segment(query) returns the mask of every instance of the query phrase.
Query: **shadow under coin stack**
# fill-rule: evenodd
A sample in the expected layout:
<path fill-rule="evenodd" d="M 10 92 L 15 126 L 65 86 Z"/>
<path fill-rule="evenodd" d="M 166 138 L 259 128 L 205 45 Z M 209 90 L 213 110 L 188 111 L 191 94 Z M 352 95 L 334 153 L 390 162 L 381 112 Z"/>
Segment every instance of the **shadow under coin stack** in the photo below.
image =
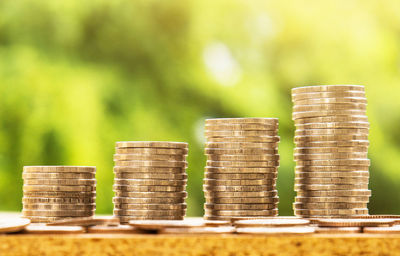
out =
<path fill-rule="evenodd" d="M 336 85 L 328 85 L 324 86 L 315 86 L 292 88 L 292 99 L 294 103 L 293 112 L 293 119 L 296 125 L 295 138 L 296 147 L 294 156 L 296 163 L 296 171 L 295 188 L 297 195 L 294 205 L 295 215 L 305 217 L 328 217 L 343 218 L 367 215 L 368 211 L 367 206 L 371 192 L 368 188 L 370 159 L 367 159 L 369 124 L 366 114 L 367 103 L 364 86 Z"/>
<path fill-rule="evenodd" d="M 278 144 L 280 139 L 278 135 L 278 119 L 272 118 L 223 118 L 219 119 L 207 119 L 205 128 L 207 164 L 205 169 L 204 186 L 204 191 L 206 199 L 204 218 L 208 220 L 226 220 L 250 217 L 276 216 L 278 212 L 277 208 L 278 198 L 276 187 L 276 180 L 279 163 Z"/>
<path fill-rule="evenodd" d="M 27 218 L 31 219 L 32 222 L 41 222 L 46 223 L 62 219 L 78 217 L 90 217 L 94 215 L 96 207 L 95 203 L 96 197 L 96 181 L 95 177 L 96 171 L 96 167 L 76 166 L 24 166 L 22 175 L 24 180 L 23 193 L 23 206 L 22 215 Z"/>
<path fill-rule="evenodd" d="M 131 220 L 182 220 L 186 214 L 186 210 L 187 206 L 185 202 L 187 195 L 186 189 L 187 179 L 186 169 L 187 165 L 186 159 L 188 152 L 188 144 L 181 142 L 155 142 L 127 141 L 127 142 L 116 142 L 116 153 L 114 156 L 115 165 L 114 170 L 115 177 L 114 182 L 114 187 L 115 196 L 113 200 L 114 204 L 114 216 L 118 217 L 122 223 L 127 223 Z"/>

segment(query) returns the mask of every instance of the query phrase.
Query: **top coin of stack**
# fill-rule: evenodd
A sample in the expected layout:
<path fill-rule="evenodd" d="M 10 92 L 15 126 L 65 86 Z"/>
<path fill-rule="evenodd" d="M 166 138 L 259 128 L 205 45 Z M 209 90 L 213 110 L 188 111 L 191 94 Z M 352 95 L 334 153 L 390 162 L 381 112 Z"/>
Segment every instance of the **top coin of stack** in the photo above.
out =
<path fill-rule="evenodd" d="M 223 118 L 219 119 L 207 119 L 205 128 L 207 164 L 204 181 L 204 190 L 206 199 L 205 210 L 205 220 L 228 220 L 239 217 L 254 217 L 273 216 L 277 215 L 277 208 L 278 198 L 276 188 L 277 169 L 279 165 L 278 144 L 280 139 L 278 135 L 278 119 L 272 118 Z"/>
<path fill-rule="evenodd" d="M 116 142 L 116 153 L 114 156 L 115 165 L 114 170 L 115 177 L 114 182 L 114 188 L 115 196 L 113 200 L 114 204 L 114 215 L 118 217 L 122 223 L 127 223 L 131 220 L 179 220 L 183 219 L 186 213 L 186 205 L 185 200 L 187 196 L 186 187 L 187 181 L 186 168 L 187 166 L 186 157 L 188 153 L 188 144 L 181 142 L 126 141 L 128 142 Z"/>
<path fill-rule="evenodd" d="M 348 217 L 368 214 L 367 204 L 372 191 L 368 190 L 370 161 L 367 157 L 369 125 L 366 113 L 367 102 L 364 87 L 355 85 L 327 85 L 292 88 L 292 99 L 294 103 L 293 112 L 293 119 L 296 125 L 295 138 L 296 147 L 294 156 L 296 163 L 296 173 L 295 188 L 297 195 L 294 205 L 295 215 L 306 217 Z"/>
<path fill-rule="evenodd" d="M 81 217 L 89 217 L 94 215 L 95 209 L 96 190 L 95 167 L 79 166 L 24 166 L 22 175 L 24 181 L 23 192 L 24 196 L 22 200 L 23 204 L 23 216 L 29 218 L 33 222 L 49 222 L 66 218 Z"/>

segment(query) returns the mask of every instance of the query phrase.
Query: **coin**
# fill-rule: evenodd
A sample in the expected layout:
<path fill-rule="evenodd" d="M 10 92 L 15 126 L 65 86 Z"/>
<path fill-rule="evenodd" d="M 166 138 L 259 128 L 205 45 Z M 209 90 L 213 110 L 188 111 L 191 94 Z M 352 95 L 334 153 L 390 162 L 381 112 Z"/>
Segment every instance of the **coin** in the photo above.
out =
<path fill-rule="evenodd" d="M 204 191 L 204 195 L 207 197 L 224 198 L 222 197 L 229 198 L 233 198 L 240 197 L 244 198 L 251 197 L 251 198 L 256 197 L 276 197 L 277 195 L 277 190 L 266 191 L 250 192 L 235 192 L 215 191 L 206 191 L 208 190 Z"/>
<path fill-rule="evenodd" d="M 302 147 L 298 147 L 294 149 L 295 154 L 308 154 L 327 153 L 352 153 L 356 152 L 359 153 L 364 152 L 368 152 L 368 147 Z"/>
<path fill-rule="evenodd" d="M 335 110 L 363 110 L 365 111 L 367 107 L 367 104 L 363 103 L 324 103 L 320 104 L 301 105 L 297 105 L 297 104 L 293 106 L 293 111 L 296 112 L 316 111 Z"/>
<path fill-rule="evenodd" d="M 32 173 L 27 173 L 23 172 L 22 174 L 22 178 L 26 180 L 29 179 L 95 179 L 95 173 L 69 173 L 65 172 L 55 173 L 36 173 L 30 172 Z"/>
<path fill-rule="evenodd" d="M 179 167 L 129 167 L 118 166 L 114 167 L 114 173 L 154 173 L 152 174 L 161 173 L 177 174 L 181 174 L 185 173 L 185 168 Z"/>
<path fill-rule="evenodd" d="M 116 216 L 120 219 L 120 223 L 123 224 L 129 224 L 129 221 L 134 220 L 183 220 L 184 218 L 184 216 L 176 215 L 175 216 L 171 215 L 172 216 Z"/>
<path fill-rule="evenodd" d="M 289 219 L 280 219 L 274 218 L 276 219 L 265 219 L 245 220 L 241 220 L 237 221 L 234 223 L 236 227 L 286 227 L 301 226 L 305 226 L 310 224 L 310 221 L 305 219 L 299 219 L 295 218 Z"/>
<path fill-rule="evenodd" d="M 27 210 L 92 210 L 96 208 L 96 204 L 95 203 L 89 204 L 44 204 L 37 203 L 31 204 L 23 203 L 23 208 Z"/>
<path fill-rule="evenodd" d="M 242 228 L 238 228 L 236 229 L 236 233 L 241 234 L 258 234 L 263 235 L 267 234 L 274 235 L 289 235 L 287 234 L 294 235 L 298 234 L 297 235 L 314 233 L 315 229 L 314 227 L 246 227 Z"/>
<path fill-rule="evenodd" d="M 307 86 L 292 88 L 292 94 L 319 92 L 341 92 L 346 91 L 344 92 L 351 91 L 357 91 L 364 92 L 365 90 L 364 86 L 360 85 L 316 85 L 312 86 Z"/>
<path fill-rule="evenodd" d="M 296 129 L 295 134 L 295 136 L 303 136 L 324 135 L 368 135 L 369 133 L 369 129 L 361 128 L 363 129 L 355 128 L 341 128 L 337 129 L 337 128 L 332 129 L 328 129 L 324 128 L 325 129 L 307 129 L 303 130 L 299 129 Z"/>
<path fill-rule="evenodd" d="M 218 148 L 226 150 L 227 149 L 247 149 L 245 150 L 254 149 L 260 149 L 267 148 L 273 150 L 277 150 L 278 144 L 278 142 L 268 143 L 263 143 L 243 142 L 206 142 L 206 148 Z"/>
<path fill-rule="evenodd" d="M 131 160 L 133 161 L 115 161 L 115 166 L 136 167 L 181 167 L 185 167 L 187 166 L 187 162 L 185 161 L 135 161 Z"/>
<path fill-rule="evenodd" d="M 272 203 L 274 204 L 220 204 L 206 203 L 204 206 L 205 209 L 218 210 L 271 210 L 276 208 L 277 207 L 276 204 Z"/>
<path fill-rule="evenodd" d="M 369 233 L 386 234 L 399 234 L 400 232 L 400 225 L 395 225 L 397 226 L 385 227 L 367 227 L 363 228 L 363 233 Z"/>
<path fill-rule="evenodd" d="M 265 210 L 217 210 L 205 209 L 205 214 L 208 215 L 228 216 L 264 216 L 275 215 L 279 212 L 278 211 L 277 209 Z"/>
<path fill-rule="evenodd" d="M 295 184 L 295 191 L 302 190 L 315 190 L 319 191 L 332 190 L 349 190 L 353 189 L 358 190 L 368 189 L 368 183 L 364 184 L 342 184 L 338 185 L 334 184 Z"/>
<path fill-rule="evenodd" d="M 174 148 L 139 148 L 135 147 L 129 148 L 125 147 L 121 148 L 116 147 L 115 151 L 117 155 L 118 154 L 130 154 L 151 155 L 185 155 L 185 157 L 188 153 L 188 149 L 186 148 L 180 148 L 182 149 Z"/>
<path fill-rule="evenodd" d="M 31 221 L 31 223 L 47 223 L 58 220 L 67 219 L 71 219 L 75 217 L 60 217 L 38 216 L 27 216 Z"/>
<path fill-rule="evenodd" d="M 323 227 L 384 227 L 393 226 L 395 223 L 395 221 L 390 219 L 364 219 L 358 218 L 356 219 L 322 219 L 318 220 L 318 226 Z"/>
<path fill-rule="evenodd" d="M 350 134 L 346 135 L 306 135 L 308 136 L 303 135 L 299 135 L 294 137 L 294 139 L 295 143 L 300 142 L 316 142 L 335 141 L 342 141 L 361 140 L 368 140 L 368 135 L 364 134 L 357 134 L 355 135 Z"/>
<path fill-rule="evenodd" d="M 167 216 L 176 216 L 176 215 L 180 216 L 184 216 L 186 213 L 186 209 L 168 210 L 134 210 L 120 209 L 116 209 L 115 207 L 114 211 L 114 215 L 125 216 L 154 216 L 152 217 L 158 216 L 162 216 L 160 217 Z"/>
<path fill-rule="evenodd" d="M 341 172 L 345 173 L 342 175 L 346 175 L 345 171 L 346 172 L 350 172 L 354 174 L 356 174 L 359 172 L 366 172 L 369 170 L 369 166 L 359 166 L 355 165 L 349 166 L 344 165 L 320 166 L 313 166 L 307 165 L 309 166 L 296 166 L 296 172 L 300 171 L 303 172 L 328 172 L 332 173 L 337 172 Z"/>
<path fill-rule="evenodd" d="M 46 198 L 28 197 L 22 197 L 22 202 L 26 204 L 37 204 L 35 203 L 44 204 L 87 204 L 95 203 L 96 199 L 95 197 L 73 198 L 66 197 L 64 198 Z"/>
<path fill-rule="evenodd" d="M 116 204 L 177 204 L 184 203 L 186 197 L 173 197 L 167 198 L 169 197 L 159 198 L 141 198 L 121 197 L 114 197 L 113 199 L 113 203 Z"/>
<path fill-rule="evenodd" d="M 348 197 L 342 196 L 336 196 L 334 197 L 297 197 L 295 198 L 295 202 L 304 203 L 334 203 L 338 202 L 351 203 L 356 203 L 363 202 L 365 203 L 369 201 L 369 196 L 358 196 L 360 197 L 354 196 L 346 196 Z"/>
<path fill-rule="evenodd" d="M 188 148 L 188 143 L 182 142 L 176 142 L 156 141 L 119 141 L 121 142 L 116 142 L 116 147 L 119 148 L 169 148 L 173 149 L 177 148 L 179 149 L 183 148 L 184 149 Z"/>
<path fill-rule="evenodd" d="M 168 210 L 175 210 L 186 209 L 187 207 L 187 205 L 183 203 L 184 204 L 134 204 L 118 203 L 114 203 L 114 207 L 118 209 L 135 210 L 157 210 L 161 211 Z"/>
<path fill-rule="evenodd" d="M 70 186 L 87 185 L 93 185 L 93 187 L 96 183 L 96 179 L 25 179 L 24 182 L 25 185 L 66 185 Z"/>
<path fill-rule="evenodd" d="M 72 173 L 87 173 L 87 172 L 91 173 L 95 173 L 96 171 L 96 167 L 88 166 L 24 166 L 23 168 L 23 172 L 26 173 L 43 173 L 47 172 L 52 173 L 59 173 L 63 172 Z"/>
<path fill-rule="evenodd" d="M 341 103 L 362 103 L 367 104 L 367 99 L 364 97 L 334 97 L 330 98 L 310 98 L 302 100 L 295 101 L 295 105 L 309 105 L 322 104 Z"/>
<path fill-rule="evenodd" d="M 315 231 L 315 233 L 332 234 L 340 234 L 357 233 L 362 233 L 361 230 L 362 232 L 361 228 L 357 227 L 317 227 Z"/>
<path fill-rule="evenodd" d="M 337 190 L 317 191 L 312 191 L 314 190 L 308 191 L 295 191 L 297 192 L 297 196 L 304 197 L 342 197 L 342 196 L 346 197 L 350 197 L 357 196 L 355 197 L 362 196 L 371 196 L 371 191 L 369 190 L 362 190 L 352 189 L 350 190 Z"/>
<path fill-rule="evenodd" d="M 182 174 L 164 173 L 132 173 L 120 172 L 116 172 L 115 174 L 115 178 L 118 179 L 143 179 L 162 180 L 187 180 L 187 174 L 183 173 Z"/>
<path fill-rule="evenodd" d="M 61 217 L 76 217 L 91 216 L 94 214 L 94 210 L 44 210 L 27 210 L 23 209 L 22 211 L 22 215 L 26 217 L 32 216 L 36 216 Z"/>
<path fill-rule="evenodd" d="M 218 155 L 210 154 L 212 155 L 207 155 L 207 159 L 209 160 L 216 161 L 272 161 L 270 160 L 275 161 L 280 159 L 279 155 L 266 155 L 268 154 L 262 155 Z"/>
<path fill-rule="evenodd" d="M 272 196 L 270 197 L 242 197 L 244 198 L 238 197 L 207 197 L 205 198 L 207 203 L 222 204 L 259 204 L 270 203 L 268 204 L 274 203 L 278 203 L 280 199 L 276 196 Z"/>
<path fill-rule="evenodd" d="M 300 169 L 296 169 L 295 176 L 295 178 L 300 178 L 298 179 L 305 178 L 368 178 L 369 176 L 369 172 L 367 171 L 346 171 L 332 172 L 328 171 L 322 172 L 303 172 L 298 170 Z"/>
<path fill-rule="evenodd" d="M 278 126 L 278 119 L 276 118 L 216 118 L 214 119 L 206 119 L 205 121 L 206 125 L 219 125 L 238 124 L 262 124 L 273 125 Z"/>
<path fill-rule="evenodd" d="M 215 142 L 224 142 L 226 143 L 230 142 L 234 142 L 232 143 L 238 142 L 261 143 L 272 143 L 281 141 L 279 136 L 236 136 L 234 137 L 208 137 L 207 140 L 208 143 Z"/>
<path fill-rule="evenodd" d="M 337 184 L 335 185 L 344 184 L 367 184 L 369 181 L 369 177 L 348 177 L 344 178 L 301 178 L 303 179 L 296 178 L 295 181 L 298 184 Z"/>
<path fill-rule="evenodd" d="M 205 130 L 210 130 L 208 131 L 215 130 L 223 131 L 236 130 L 244 130 L 242 131 L 249 130 L 261 130 L 276 131 L 278 128 L 277 124 L 271 124 L 273 125 L 258 123 L 260 124 L 248 123 L 244 123 L 242 124 L 230 124 L 212 125 L 206 124 L 205 126 Z"/>
<path fill-rule="evenodd" d="M 357 215 L 364 214 L 368 214 L 368 209 L 366 208 L 354 208 L 352 209 L 294 209 L 295 214 L 298 215 L 351 215 L 355 214 Z"/>
<path fill-rule="evenodd" d="M 323 160 L 296 160 L 297 165 L 300 166 L 334 166 L 338 165 L 351 166 L 370 166 L 370 160 L 368 159 L 364 159 L 360 158 L 362 159 L 343 159 Z"/>
<path fill-rule="evenodd" d="M 231 130 L 230 130 L 226 131 L 205 131 L 205 137 L 229 137 L 242 136 L 240 137 L 247 136 L 275 136 L 277 135 L 277 131 L 260 130 L 254 131 Z"/>
<path fill-rule="evenodd" d="M 184 191 L 186 187 L 186 185 L 176 186 L 166 186 L 146 185 L 136 186 L 118 185 L 114 185 L 113 187 L 114 191 L 129 192 L 177 192 Z"/>
<path fill-rule="evenodd" d="M 54 222 L 47 223 L 47 226 L 79 226 L 86 227 L 98 225 L 109 225 L 118 226 L 119 224 L 119 219 L 115 217 L 111 216 L 103 217 L 96 217 L 90 216 L 92 217 L 85 217 L 71 218 L 58 220 L 52 221 Z"/>
<path fill-rule="evenodd" d="M 245 174 L 249 173 L 258 174 L 262 173 L 263 174 L 277 174 L 278 166 L 274 167 L 262 167 L 258 168 L 250 167 L 252 168 L 242 167 L 214 167 L 206 166 L 205 169 L 207 173 L 216 173 L 221 174 L 232 173 Z"/>
<path fill-rule="evenodd" d="M 89 233 L 108 234 L 142 234 L 146 233 L 145 231 L 137 229 L 128 225 L 119 225 L 117 226 L 92 226 L 88 227 L 87 232 Z"/>
<path fill-rule="evenodd" d="M 203 185 L 204 190 L 207 191 L 216 191 L 235 192 L 257 192 L 262 191 L 275 190 L 277 186 L 273 185 L 266 185 L 246 186 L 217 186 Z"/>
<path fill-rule="evenodd" d="M 342 116 L 359 116 L 366 115 L 366 111 L 364 110 L 317 110 L 315 111 L 293 112 L 292 116 L 293 120 L 307 118 L 315 117 L 328 116 L 337 116 L 335 115 Z"/>
<path fill-rule="evenodd" d="M 23 233 L 28 234 L 76 234 L 85 233 L 85 229 L 83 227 L 79 226 L 49 226 L 37 224 L 32 224 L 34 225 L 30 225 L 25 228 Z"/>
<path fill-rule="evenodd" d="M 160 234 L 230 234 L 235 232 L 235 228 L 230 226 L 225 226 L 221 227 L 201 227 L 181 228 L 166 228 L 159 231 Z"/>
<path fill-rule="evenodd" d="M 240 180 L 232 180 L 212 179 L 208 179 L 206 178 L 203 180 L 205 185 L 212 186 L 247 186 L 252 185 L 250 186 L 259 185 L 272 185 L 276 184 L 276 180 L 274 179 L 269 179 L 249 180 L 244 179 Z"/>
<path fill-rule="evenodd" d="M 368 153 L 364 152 L 364 153 L 349 152 L 345 152 L 343 153 L 325 153 L 305 154 L 294 154 L 294 159 L 297 160 L 322 160 L 341 159 L 355 159 L 360 158 L 358 159 L 366 158 L 368 157 Z"/>
<path fill-rule="evenodd" d="M 26 192 L 41 192 L 45 191 L 52 192 L 84 192 L 95 191 L 97 187 L 93 186 L 83 186 L 85 185 L 80 186 L 54 185 L 55 186 L 47 185 L 23 185 L 23 191 Z"/>
<path fill-rule="evenodd" d="M 24 191 L 24 195 L 25 197 L 38 198 L 46 197 L 47 198 L 91 198 L 96 197 L 96 192 L 94 191 L 84 192 L 68 191 L 70 192 L 60 191 L 61 192 L 55 191 L 44 191 L 46 192 L 38 191 L 31 191 L 33 192 L 28 191 Z"/>
<path fill-rule="evenodd" d="M 296 103 L 297 101 L 309 99 L 326 98 L 341 98 L 352 97 L 365 98 L 365 92 L 357 91 L 340 91 L 338 92 L 323 92 L 303 93 L 293 93 L 292 91 L 292 101 Z"/>
<path fill-rule="evenodd" d="M 140 198 L 186 198 L 187 196 L 187 192 L 185 191 L 171 192 L 131 192 L 119 191 L 115 191 L 115 196 L 117 197 L 121 197 Z"/>
<path fill-rule="evenodd" d="M 199 221 L 191 220 L 131 220 L 130 222 L 129 220 L 129 225 L 138 229 L 145 230 L 149 230 L 153 231 L 162 230 L 166 228 L 184 228 L 199 227 L 203 227 L 205 226 L 205 222 L 203 220 Z"/>
<path fill-rule="evenodd" d="M 240 168 L 251 167 L 249 168 L 255 167 L 259 168 L 266 167 L 277 167 L 279 166 L 279 162 L 278 160 L 274 161 L 273 160 L 269 161 L 248 162 L 240 161 L 217 161 L 207 160 L 207 166 L 212 167 L 233 167 Z"/>
<path fill-rule="evenodd" d="M 293 204 L 294 208 L 299 209 L 344 209 L 361 208 L 365 208 L 367 203 L 353 202 L 354 203 L 340 202 L 323 202 L 315 203 L 297 202 Z"/>
<path fill-rule="evenodd" d="M 22 230 L 32 222 L 30 220 L 26 218 L 21 218 L 17 217 L 13 218 L 7 217 L 5 218 L 1 218 L 0 221 L 0 233 L 11 233 L 18 232 Z"/>
<path fill-rule="evenodd" d="M 265 180 L 272 179 L 276 179 L 278 174 L 274 173 L 225 173 L 219 174 L 221 173 L 204 172 L 204 177 L 208 179 L 227 180 L 240 180 L 244 179 L 248 180 L 252 180 L 267 179 Z"/>
<path fill-rule="evenodd" d="M 307 124 L 322 123 L 334 123 L 355 122 L 368 122 L 368 119 L 366 115 L 334 115 L 332 116 L 321 116 L 313 117 L 298 119 L 294 120 L 295 125 Z"/>
<path fill-rule="evenodd" d="M 154 161 L 185 161 L 186 159 L 186 155 L 159 155 L 151 154 L 153 155 L 133 154 L 114 154 L 114 161 L 120 161 L 135 160 Z"/>
<path fill-rule="evenodd" d="M 312 129 L 369 129 L 370 125 L 369 126 L 369 122 L 330 122 L 328 123 L 297 123 L 295 124 L 296 128 L 297 129 L 301 130 Z"/>
<path fill-rule="evenodd" d="M 240 148 L 236 149 L 232 149 L 212 148 L 205 148 L 205 153 L 207 154 L 211 154 L 215 155 L 218 154 L 237 155 L 235 154 L 244 155 L 263 154 L 277 154 L 278 150 L 277 149 L 267 148 L 244 148 L 240 149 Z"/>
<path fill-rule="evenodd" d="M 365 146 L 365 147 L 369 146 L 369 140 L 349 140 L 347 141 L 341 140 L 339 141 L 298 141 L 294 143 L 296 143 L 296 147 L 346 147 Z"/>
<path fill-rule="evenodd" d="M 187 184 L 186 180 L 162 180 L 144 179 L 114 179 L 114 184 L 117 185 L 146 186 L 183 186 Z"/>

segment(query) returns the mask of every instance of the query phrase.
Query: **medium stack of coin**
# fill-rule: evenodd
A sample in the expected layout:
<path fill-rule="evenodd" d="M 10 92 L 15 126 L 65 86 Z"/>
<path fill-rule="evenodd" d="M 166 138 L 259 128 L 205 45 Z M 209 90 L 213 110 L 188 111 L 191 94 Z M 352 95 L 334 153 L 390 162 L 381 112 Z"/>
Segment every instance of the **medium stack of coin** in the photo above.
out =
<path fill-rule="evenodd" d="M 131 220 L 182 220 L 186 213 L 187 206 L 185 202 L 187 195 L 186 189 L 187 179 L 186 169 L 187 165 L 186 159 L 188 152 L 188 144 L 181 142 L 126 141 L 128 142 L 116 142 L 116 153 L 114 157 L 115 164 L 114 171 L 115 176 L 113 189 L 115 193 L 113 200 L 114 204 L 114 216 L 118 217 L 122 223 L 127 223 Z"/>
<path fill-rule="evenodd" d="M 296 164 L 296 171 L 295 188 L 297 195 L 294 205 L 295 215 L 305 217 L 329 217 L 344 218 L 367 215 L 368 211 L 367 206 L 371 192 L 368 188 L 369 178 L 369 169 L 370 161 L 367 156 L 369 142 L 368 138 L 369 130 L 369 123 L 366 114 L 367 102 L 364 87 L 355 85 L 324 85 L 292 88 L 293 118 L 296 127 L 295 136 L 295 142 L 296 146 L 294 156 Z"/>
<path fill-rule="evenodd" d="M 278 135 L 278 119 L 274 118 L 222 118 L 220 119 L 207 119 L 205 128 L 207 164 L 205 170 L 204 185 L 203 189 L 206 197 L 204 218 L 208 220 L 229 220 L 239 217 L 255 217 L 276 216 L 278 212 L 277 208 L 278 198 L 276 187 L 276 180 L 279 163 L 278 144 L 280 139 Z"/>
<path fill-rule="evenodd" d="M 95 202 L 96 198 L 96 178 L 95 180 L 96 167 L 78 166 L 25 166 L 23 169 L 23 178 L 24 182 L 23 191 L 24 196 L 22 200 L 23 204 L 22 216 L 29 218 L 33 222 L 50 222 L 61 219 L 81 217 L 88 217 L 93 216 L 96 208 Z"/>

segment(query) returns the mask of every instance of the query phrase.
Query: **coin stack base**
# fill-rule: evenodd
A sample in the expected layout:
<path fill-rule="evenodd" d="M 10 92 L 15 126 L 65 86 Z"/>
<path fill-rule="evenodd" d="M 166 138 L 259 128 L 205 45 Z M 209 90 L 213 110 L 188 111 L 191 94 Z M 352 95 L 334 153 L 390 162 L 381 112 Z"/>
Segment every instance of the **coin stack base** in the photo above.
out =
<path fill-rule="evenodd" d="M 95 202 L 96 198 L 96 181 L 95 177 L 96 167 L 76 166 L 25 166 L 22 174 L 24 182 L 23 191 L 24 196 L 22 200 L 23 204 L 22 215 L 34 222 L 42 222 L 46 223 L 69 218 L 85 217 L 89 217 L 93 216 L 96 208 Z"/>
<path fill-rule="evenodd" d="M 116 147 L 114 174 L 115 174 L 114 187 L 115 197 L 113 198 L 114 208 L 114 216 L 119 217 L 121 224 L 126 224 L 131 220 L 182 220 L 186 214 L 186 205 L 185 200 L 187 196 L 186 187 L 187 182 L 186 167 L 187 165 L 186 158 L 188 151 L 188 144 L 177 142 L 150 142 L 133 141 L 129 142 L 117 142 Z"/>
<path fill-rule="evenodd" d="M 368 215 L 367 205 L 372 192 L 368 190 L 369 176 L 369 169 L 370 161 L 367 157 L 369 143 L 368 139 L 369 123 L 366 114 L 366 100 L 364 87 L 355 85 L 328 85 L 326 86 L 316 86 L 300 87 L 292 89 L 293 111 L 293 119 L 296 125 L 295 138 L 296 147 L 294 157 L 296 164 L 295 188 L 297 195 L 293 206 L 295 215 L 303 217 L 328 217 L 345 218 Z"/>

